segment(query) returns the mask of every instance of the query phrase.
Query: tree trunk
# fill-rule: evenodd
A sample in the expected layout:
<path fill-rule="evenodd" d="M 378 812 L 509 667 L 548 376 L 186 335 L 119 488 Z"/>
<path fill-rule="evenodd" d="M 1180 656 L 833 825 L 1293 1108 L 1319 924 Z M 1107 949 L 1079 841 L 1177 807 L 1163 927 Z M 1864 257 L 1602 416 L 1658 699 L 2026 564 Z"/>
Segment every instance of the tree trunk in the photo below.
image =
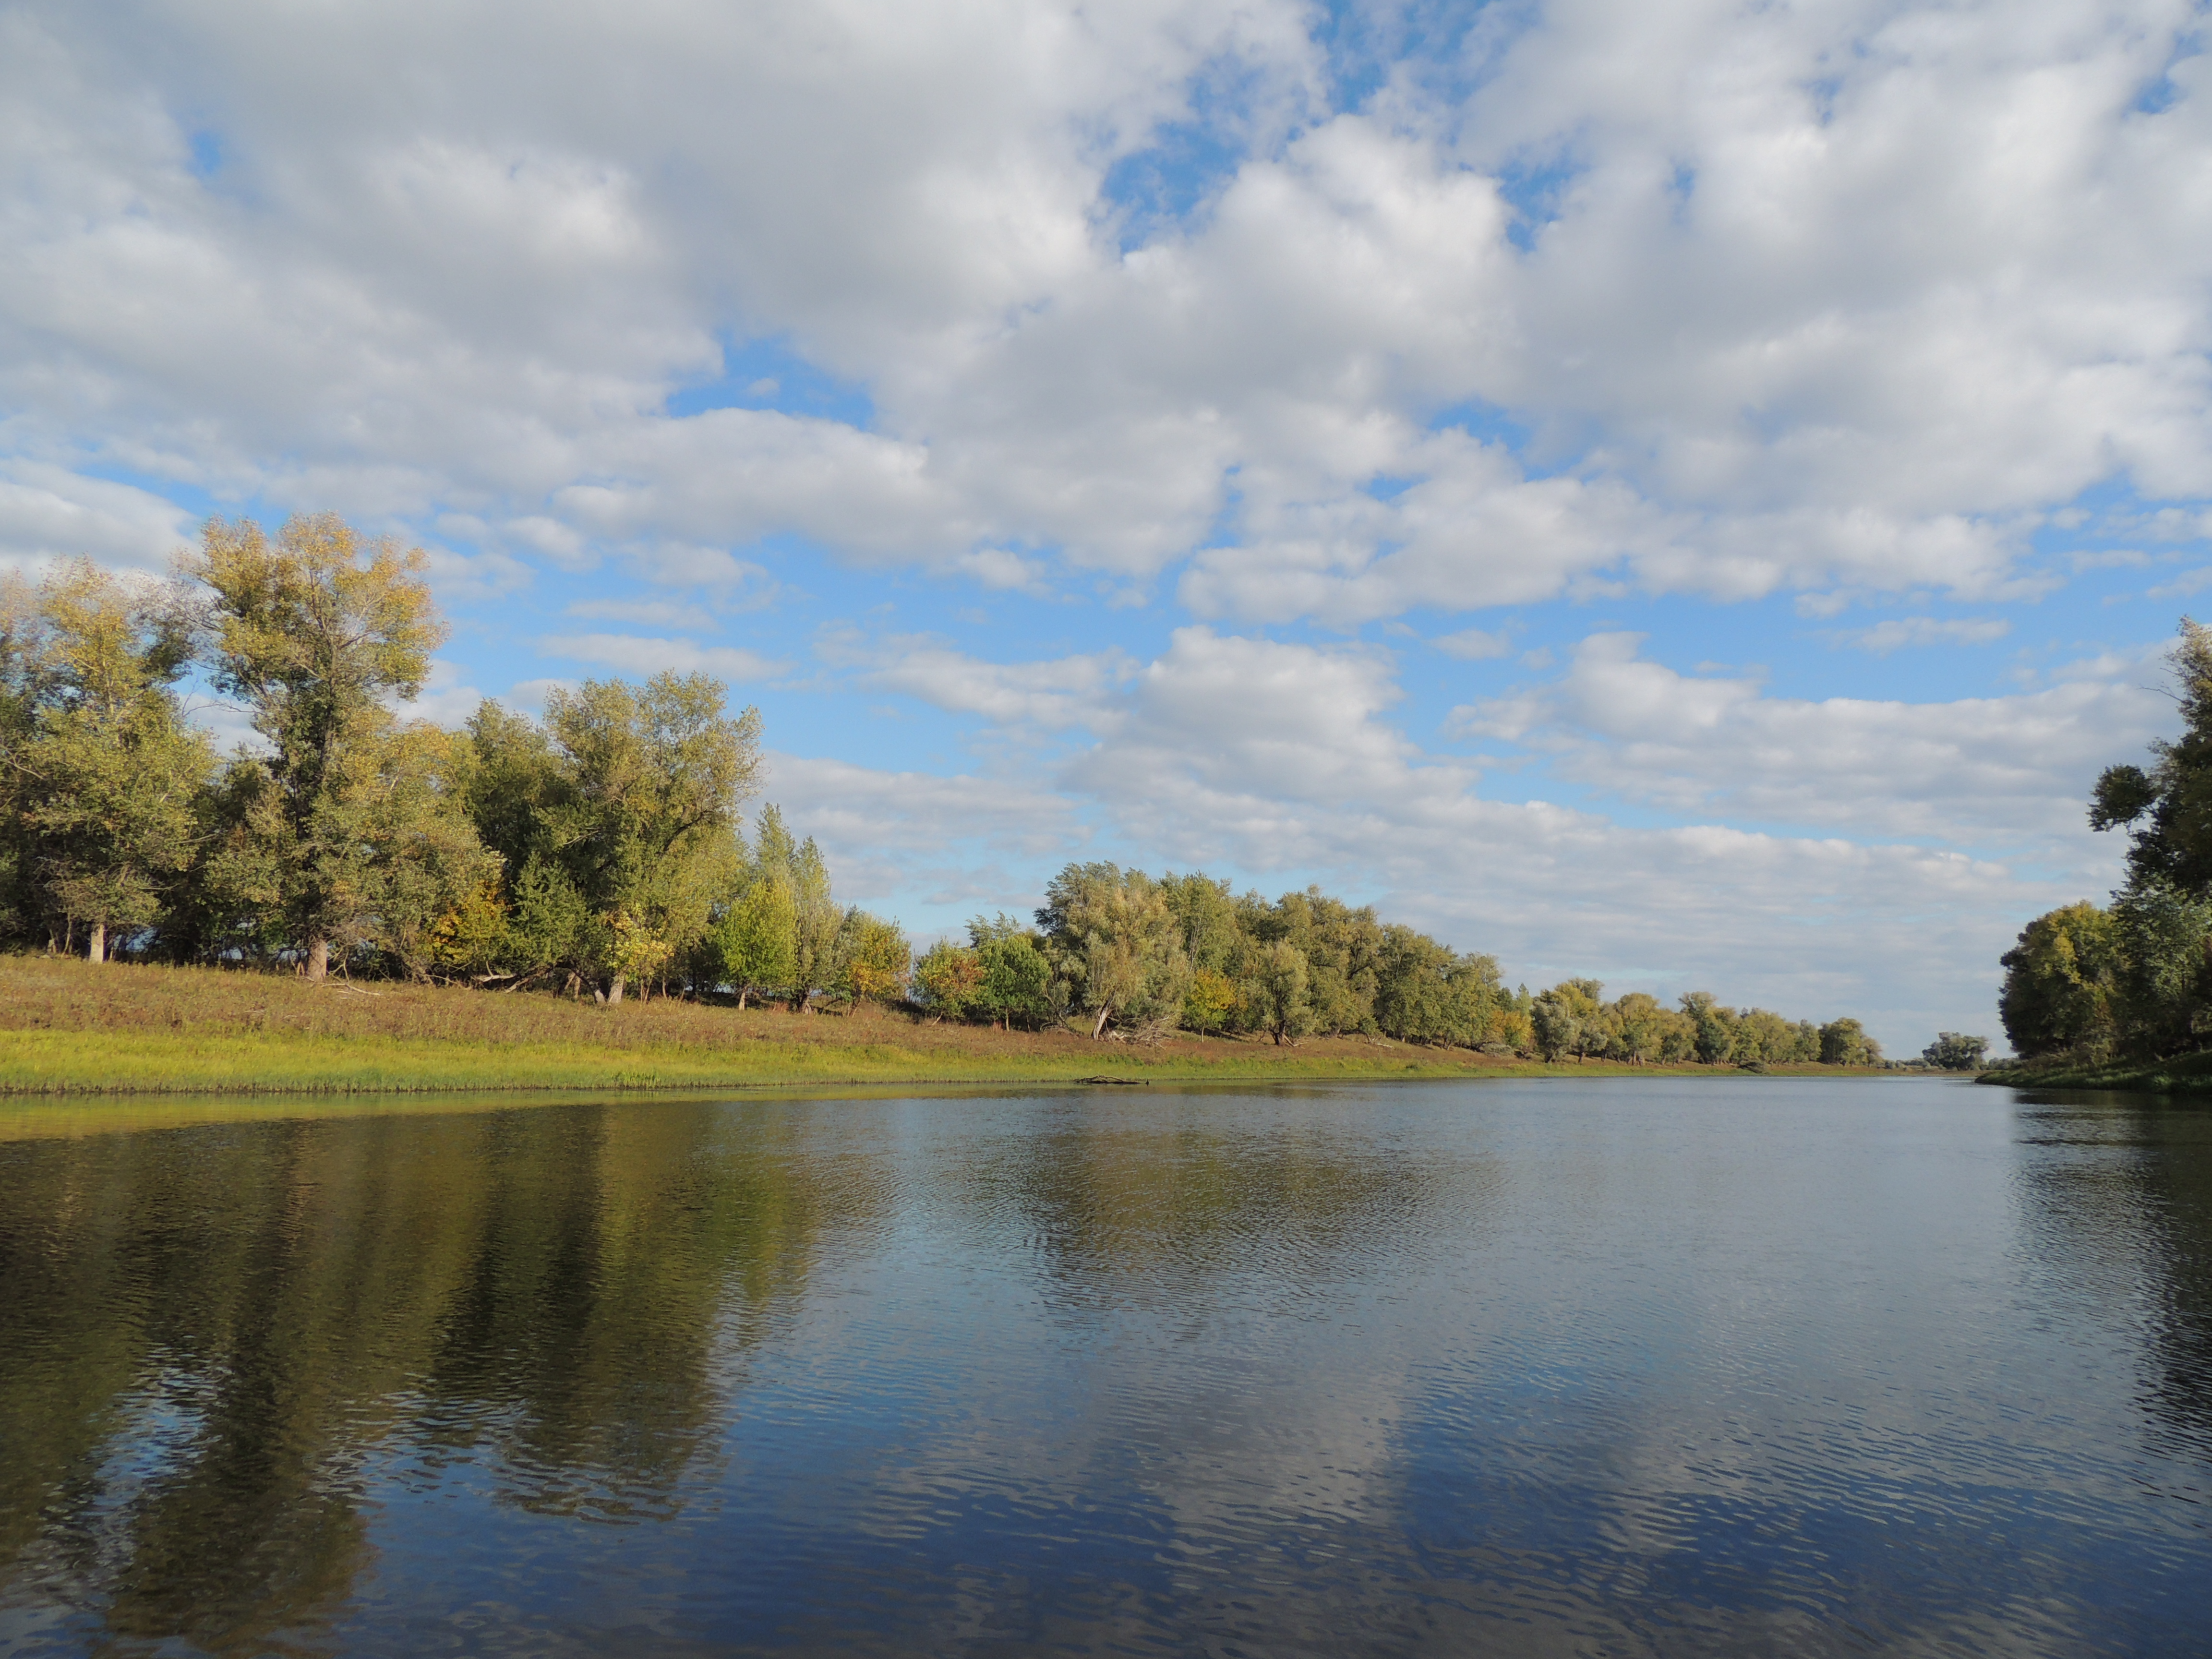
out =
<path fill-rule="evenodd" d="M 329 943 L 325 938 L 318 935 L 311 937 L 308 942 L 307 964 L 307 977 L 312 981 L 321 981 L 326 976 L 329 959 Z"/>
<path fill-rule="evenodd" d="M 88 962 L 97 964 L 106 962 L 106 927 L 104 921 L 96 920 L 89 924 Z"/>
<path fill-rule="evenodd" d="M 741 985 L 738 991 L 737 1010 L 742 1012 L 746 1008 L 749 987 Z"/>
<path fill-rule="evenodd" d="M 1094 1041 L 1099 1039 L 1110 1015 L 1111 1002 L 1102 1005 L 1094 1025 L 1092 1037 Z"/>
<path fill-rule="evenodd" d="M 624 976 L 618 974 L 611 977 L 606 1000 L 611 1005 L 619 1004 L 623 1000 L 624 993 Z"/>

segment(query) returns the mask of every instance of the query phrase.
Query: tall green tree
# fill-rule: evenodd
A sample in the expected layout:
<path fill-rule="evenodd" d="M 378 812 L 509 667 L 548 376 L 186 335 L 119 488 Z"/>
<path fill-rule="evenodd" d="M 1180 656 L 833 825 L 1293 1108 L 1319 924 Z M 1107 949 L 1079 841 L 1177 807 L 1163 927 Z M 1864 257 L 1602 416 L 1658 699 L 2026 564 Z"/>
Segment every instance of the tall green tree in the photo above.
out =
<path fill-rule="evenodd" d="M 793 922 L 791 986 L 798 992 L 797 1007 L 809 1010 L 811 994 L 835 985 L 840 971 L 839 942 L 846 915 L 836 902 L 826 862 L 811 836 L 799 842 L 791 836 L 776 805 L 763 805 L 758 818 L 752 866 L 757 873 L 781 879 L 790 892 Z"/>
<path fill-rule="evenodd" d="M 1737 1014 L 1734 1009 L 1722 1006 L 1711 992 L 1697 991 L 1684 994 L 1679 1000 L 1681 1011 L 1692 1027 L 1692 1051 L 1698 1060 L 1710 1065 L 1725 1064 L 1735 1059 Z"/>
<path fill-rule="evenodd" d="M 1066 866 L 1047 888 L 1047 902 L 1036 914 L 1056 973 L 1068 986 L 1078 1005 L 1093 1016 L 1092 1037 L 1102 1036 L 1109 1023 L 1146 1032 L 1171 1027 L 1179 1020 L 1190 973 L 1180 921 L 1161 885 L 1140 872 L 1124 872 L 1109 862 Z"/>
<path fill-rule="evenodd" d="M 1531 1012 L 1534 1039 L 1544 1058 L 1553 1061 L 1571 1053 L 1580 1060 L 1594 1051 L 1603 1052 L 1605 1028 L 1602 1014 L 1602 986 L 1596 981 L 1573 978 L 1537 995 Z"/>
<path fill-rule="evenodd" d="M 2153 744 L 2153 765 L 2119 764 L 2106 769 L 2094 788 L 2088 817 L 2093 829 L 2128 830 L 2127 878 L 2109 913 L 2115 959 L 2117 1046 L 2131 1054 L 2151 1057 L 2203 1046 L 2212 1036 L 2212 632 L 2185 617 L 2168 659 L 2182 722 L 2180 736 Z M 2021 977 L 2025 1016 L 2033 981 L 2055 988 L 2057 981 L 2024 968 Z"/>
<path fill-rule="evenodd" d="M 902 929 L 896 923 L 854 907 L 848 909 L 841 923 L 836 947 L 836 969 L 830 987 L 854 1002 L 879 1002 L 904 994 L 911 972 L 912 951 Z"/>
<path fill-rule="evenodd" d="M 33 890 L 64 934 L 76 921 L 86 924 L 88 960 L 105 962 L 112 933 L 161 921 L 175 882 L 193 861 L 198 798 L 214 771 L 212 750 L 204 735 L 185 724 L 173 688 L 193 655 L 195 627 L 190 605 L 173 586 L 130 584 L 81 559 L 61 567 L 40 585 L 33 614 L 9 630 L 8 646 L 23 656 L 8 678 L 24 699 L 18 708 L 0 714 L 0 736 L 28 841 L 23 847 Z"/>
<path fill-rule="evenodd" d="M 2088 817 L 2093 830 L 2127 829 L 2130 833 L 2128 870 L 2130 884 L 2165 885 L 2185 896 L 2212 892 L 2212 631 L 2184 617 L 2176 644 L 2167 654 L 2184 728 L 2179 738 L 2154 743 L 2151 768 L 2123 763 L 2106 768 L 2095 786 Z"/>
<path fill-rule="evenodd" d="M 984 970 L 976 950 L 945 939 L 931 947 L 914 967 L 913 981 L 917 1001 L 927 1012 L 939 1019 L 965 1019 L 980 1009 Z"/>
<path fill-rule="evenodd" d="M 1261 1027 L 1278 1046 L 1291 1044 L 1312 1029 L 1316 1015 L 1310 1001 L 1310 971 L 1306 956 L 1287 939 L 1276 940 L 1255 953 L 1249 979 L 1249 1000 Z"/>
<path fill-rule="evenodd" d="M 253 521 L 210 520 L 191 570 L 213 595 L 215 682 L 243 702 L 270 753 L 259 763 L 268 787 L 254 793 L 252 815 L 233 828 L 258 842 L 276 904 L 314 979 L 326 973 L 333 942 L 354 942 L 370 933 L 385 884 L 376 860 L 380 810 L 428 796 L 393 787 L 393 780 L 421 751 L 395 742 L 386 698 L 412 701 L 424 684 L 431 651 L 446 637 L 425 581 L 426 556 L 387 538 L 365 538 L 334 514 L 295 517 L 270 540 Z M 409 830 L 384 823 L 383 848 L 408 842 Z"/>
<path fill-rule="evenodd" d="M 786 989 L 795 982 L 797 956 L 795 910 L 787 875 L 779 872 L 759 873 L 726 908 L 715 925 L 712 935 L 719 977 L 734 989 L 741 1010 L 751 996 Z"/>
<path fill-rule="evenodd" d="M 988 1018 L 1005 1028 L 1033 1028 L 1050 1018 L 1052 972 L 1037 933 L 1003 913 L 994 918 L 975 917 L 969 923 L 970 943 L 981 975 L 974 994 L 975 1006 Z"/>
<path fill-rule="evenodd" d="M 1962 1071 L 1978 1070 L 1982 1066 L 1989 1047 L 1988 1038 L 1945 1031 L 1923 1049 L 1922 1058 L 1925 1063 L 1940 1069 Z"/>
<path fill-rule="evenodd" d="M 2110 1058 L 2119 1038 L 2118 1000 L 2124 966 L 2120 931 L 2112 914 L 2084 901 L 2054 910 L 2031 921 L 2000 963 L 2006 971 L 1999 1000 L 2000 1018 L 2014 1054 L 2025 1060 L 2070 1052 L 2094 1063 Z"/>
<path fill-rule="evenodd" d="M 1825 1065 L 1861 1066 L 1878 1064 L 1881 1058 L 1881 1046 L 1865 1033 L 1861 1021 L 1845 1016 L 1825 1024 L 1819 1029 L 1819 1060 Z"/>
<path fill-rule="evenodd" d="M 574 690 L 557 690 L 548 698 L 545 726 L 562 771 L 561 790 L 545 811 L 549 837 L 567 874 L 594 918 L 587 954 L 605 979 L 608 1000 L 619 1003 L 629 982 L 649 980 L 678 955 L 700 945 L 713 924 L 716 903 L 737 885 L 744 865 L 737 830 L 738 805 L 756 787 L 760 766 L 758 711 L 727 714 L 723 687 L 706 675 L 662 673 L 637 689 L 620 682 L 588 680 Z"/>

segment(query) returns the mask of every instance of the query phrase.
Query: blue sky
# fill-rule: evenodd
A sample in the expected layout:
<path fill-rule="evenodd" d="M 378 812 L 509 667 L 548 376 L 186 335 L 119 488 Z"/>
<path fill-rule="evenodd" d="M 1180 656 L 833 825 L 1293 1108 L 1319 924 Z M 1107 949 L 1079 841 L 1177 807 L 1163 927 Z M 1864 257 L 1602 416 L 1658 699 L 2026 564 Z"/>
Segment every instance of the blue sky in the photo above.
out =
<path fill-rule="evenodd" d="M 1856 1011 L 1894 1048 L 1994 1025 L 1996 957 L 2029 915 L 2112 885 L 2119 849 L 2081 823 L 2088 781 L 2170 726 L 2158 653 L 2212 581 L 2212 186 L 2199 14 L 2189 5 L 1629 4 L 941 3 L 723 6 L 659 6 L 11 7 L 0 18 L 7 260 L 0 269 L 0 558 L 27 569 L 72 553 L 155 570 L 207 514 L 331 510 L 425 547 L 453 632 L 420 713 L 451 724 L 489 695 L 532 708 L 550 683 L 698 666 L 765 715 L 774 798 L 823 842 L 842 892 L 931 935 L 979 911 L 1024 908 L 1067 858 L 1207 869 L 1269 891 L 1319 880 L 1544 983 L 1570 973 L 1820 1016 Z"/>

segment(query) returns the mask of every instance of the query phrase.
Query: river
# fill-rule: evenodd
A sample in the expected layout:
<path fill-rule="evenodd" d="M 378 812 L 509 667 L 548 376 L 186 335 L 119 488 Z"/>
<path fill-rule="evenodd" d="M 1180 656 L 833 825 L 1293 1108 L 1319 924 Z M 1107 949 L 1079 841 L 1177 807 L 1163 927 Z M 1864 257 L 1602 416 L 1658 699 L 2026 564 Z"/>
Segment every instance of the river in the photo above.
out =
<path fill-rule="evenodd" d="M 941 1097 L 671 1099 L 523 1105 L 0 1107 L 0 1648 L 11 1655 L 590 1653 L 1730 1654 L 2205 1652 L 2212 1623 L 2212 1111 L 2111 1097 L 2034 1097 L 1952 1080 L 1736 1077 L 1221 1091 L 1054 1091 Z"/>

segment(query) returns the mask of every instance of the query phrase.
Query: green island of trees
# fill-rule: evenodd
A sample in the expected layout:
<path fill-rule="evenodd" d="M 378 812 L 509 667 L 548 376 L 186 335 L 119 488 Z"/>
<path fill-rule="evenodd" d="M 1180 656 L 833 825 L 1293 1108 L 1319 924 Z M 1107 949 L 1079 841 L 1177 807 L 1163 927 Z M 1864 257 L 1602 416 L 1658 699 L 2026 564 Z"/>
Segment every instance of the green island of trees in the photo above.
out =
<path fill-rule="evenodd" d="M 2017 1079 L 2023 1073 L 2045 1079 L 2197 1090 L 2212 1085 L 2212 631 L 2185 617 L 2169 657 L 2184 729 L 2176 739 L 2153 744 L 2150 765 L 2115 764 L 2101 773 L 2089 805 L 2088 821 L 2096 831 L 2124 830 L 2129 837 L 2124 882 L 2104 908 L 2084 900 L 2032 920 L 2006 955 L 1999 1012 L 2019 1063 L 1990 1077 Z"/>
<path fill-rule="evenodd" d="M 1849 1017 L 1815 1024 L 1690 993 L 1675 1007 L 1576 978 L 1536 994 L 1504 985 L 1497 964 L 1311 889 L 1269 901 L 1200 873 L 1152 875 L 1100 862 L 1067 866 L 1032 919 L 983 917 L 915 957 L 897 924 L 836 901 L 823 855 L 769 805 L 741 817 L 761 778 L 760 719 L 707 675 L 659 673 L 641 685 L 594 679 L 550 693 L 540 720 L 486 702 L 458 732 L 403 719 L 445 634 L 423 578 L 424 556 L 324 516 L 295 518 L 272 538 L 251 521 L 212 520 L 172 581 L 131 583 L 80 561 L 0 593 L 0 742 L 8 809 L 0 827 L 0 936 L 16 951 L 292 976 L 308 983 L 443 985 L 571 1000 L 822 1011 L 896 1007 L 912 1022 L 1157 1045 L 1171 1036 L 1293 1047 L 1305 1039 L 1364 1037 L 1510 1059 L 1743 1066 L 1882 1065 L 1880 1047 Z M 185 714 L 179 689 L 195 672 L 244 709 L 258 739 L 224 758 Z M 1944 1034 L 1927 1063 L 1978 1064 L 1980 1041 Z"/>

